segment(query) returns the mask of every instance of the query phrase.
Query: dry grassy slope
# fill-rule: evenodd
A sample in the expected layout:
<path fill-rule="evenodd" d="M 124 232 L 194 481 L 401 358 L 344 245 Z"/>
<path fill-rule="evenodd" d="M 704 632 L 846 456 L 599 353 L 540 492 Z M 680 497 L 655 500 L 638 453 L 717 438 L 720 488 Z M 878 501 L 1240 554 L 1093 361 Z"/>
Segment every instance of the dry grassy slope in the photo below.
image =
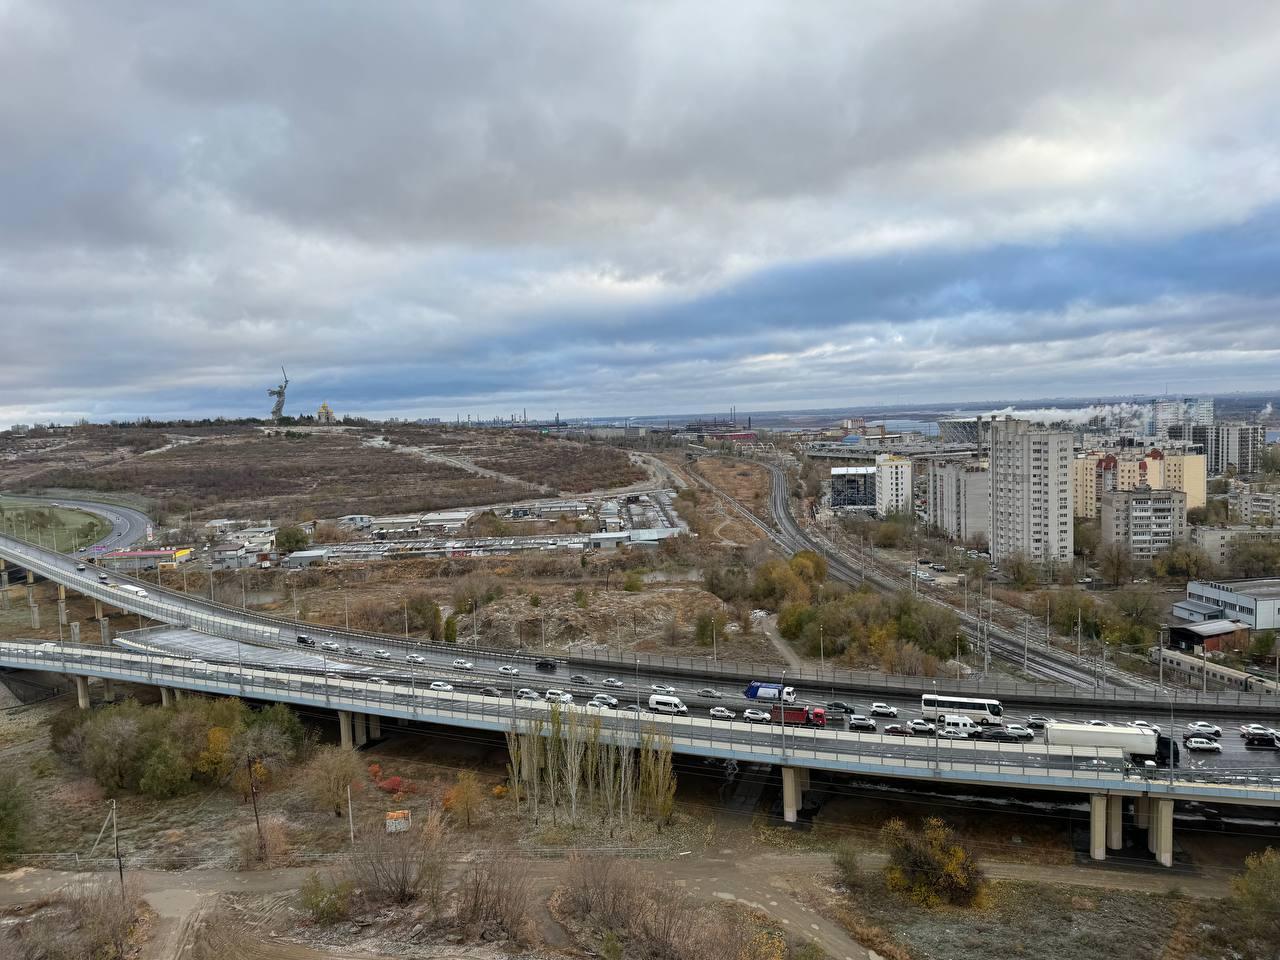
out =
<path fill-rule="evenodd" d="M 535 482 L 571 492 L 637 483 L 648 475 L 622 451 L 501 430 L 399 429 L 388 437 L 398 443 L 439 447 L 496 470 L 508 478 L 485 476 L 447 463 L 431 462 L 391 447 L 370 446 L 363 441 L 378 434 L 366 431 L 299 431 L 273 436 L 256 430 L 215 433 L 84 428 L 64 437 L 5 442 L 0 451 L 0 486 L 11 488 L 54 487 L 95 492 L 134 492 L 148 497 L 169 514 L 191 513 L 196 520 L 225 515 L 290 519 L 305 515 L 332 516 L 358 512 L 376 514 L 494 503 L 546 494 Z"/>

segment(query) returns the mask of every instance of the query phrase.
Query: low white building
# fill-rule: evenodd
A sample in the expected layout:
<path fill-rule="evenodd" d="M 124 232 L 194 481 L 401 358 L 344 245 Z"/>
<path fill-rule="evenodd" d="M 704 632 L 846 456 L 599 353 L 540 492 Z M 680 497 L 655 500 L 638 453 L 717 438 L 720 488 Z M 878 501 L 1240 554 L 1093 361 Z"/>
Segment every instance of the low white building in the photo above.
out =
<path fill-rule="evenodd" d="M 1274 629 L 1280 627 L 1280 578 L 1267 578 L 1220 581 L 1191 581 L 1187 587 L 1187 600 L 1221 609 L 1225 618 L 1243 621 L 1253 630 Z"/>

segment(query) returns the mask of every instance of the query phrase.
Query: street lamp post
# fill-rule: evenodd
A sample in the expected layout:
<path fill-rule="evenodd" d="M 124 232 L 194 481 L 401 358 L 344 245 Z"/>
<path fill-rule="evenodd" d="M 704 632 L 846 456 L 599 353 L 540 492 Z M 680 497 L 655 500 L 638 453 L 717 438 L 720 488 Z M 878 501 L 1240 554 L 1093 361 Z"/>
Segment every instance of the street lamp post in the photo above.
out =
<path fill-rule="evenodd" d="M 938 726 L 941 719 L 940 715 L 936 713 L 937 693 L 937 681 L 932 679 L 931 683 L 933 688 L 935 708 L 934 725 L 934 760 L 935 772 L 939 771 L 940 763 L 940 730 Z"/>

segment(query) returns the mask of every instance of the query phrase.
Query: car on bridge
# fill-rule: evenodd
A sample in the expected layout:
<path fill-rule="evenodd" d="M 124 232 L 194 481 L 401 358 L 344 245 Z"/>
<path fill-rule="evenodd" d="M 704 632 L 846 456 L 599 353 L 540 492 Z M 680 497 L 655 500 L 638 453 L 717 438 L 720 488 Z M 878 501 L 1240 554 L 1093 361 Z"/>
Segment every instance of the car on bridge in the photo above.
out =
<path fill-rule="evenodd" d="M 1140 729 L 1146 729 L 1151 730 L 1157 734 L 1162 733 L 1162 728 L 1158 725 L 1149 722 L 1144 720 L 1136 720 L 1127 724 L 1128 726 Z"/>
<path fill-rule="evenodd" d="M 503 665 L 499 667 L 499 671 L 501 674 L 513 676 L 518 676 L 520 672 L 517 667 L 510 665 Z"/>
<path fill-rule="evenodd" d="M 709 699 L 721 699 L 723 695 L 718 691 L 713 688 L 705 687 L 697 690 L 697 695 Z"/>
<path fill-rule="evenodd" d="M 594 701 L 606 704 L 610 707 L 616 707 L 618 703 L 617 698 L 605 693 L 596 693 L 591 699 Z"/>
<path fill-rule="evenodd" d="M 453 692 L 454 688 L 452 684 L 442 681 L 433 681 L 430 685 L 430 690 L 444 692 Z"/>
<path fill-rule="evenodd" d="M 83 572 L 87 570 L 86 564 L 81 563 L 77 564 L 75 569 L 80 572 Z"/>
<path fill-rule="evenodd" d="M 544 672 L 556 672 L 558 665 L 554 660 L 546 659 L 541 659 L 535 662 L 535 669 Z"/>
<path fill-rule="evenodd" d="M 1193 737 L 1187 738 L 1184 742 L 1185 748 L 1190 751 L 1209 752 L 1213 752 L 1222 753 L 1222 745 L 1216 740 L 1205 737 Z"/>
<path fill-rule="evenodd" d="M 943 738 L 954 739 L 970 739 L 969 731 L 953 727 L 947 727 L 940 731 L 939 736 Z"/>
<path fill-rule="evenodd" d="M 313 647 L 316 645 L 314 640 L 305 634 L 301 634 L 296 636 L 296 644 Z"/>
<path fill-rule="evenodd" d="M 603 686 L 614 688 L 620 688 L 626 686 L 623 682 L 613 677 L 607 677 L 602 682 Z"/>
<path fill-rule="evenodd" d="M 885 735 L 898 736 L 912 736 L 911 731 L 904 725 L 895 723 L 886 725 L 881 732 Z"/>
<path fill-rule="evenodd" d="M 574 701 L 571 694 L 561 690 L 555 689 L 548 689 L 546 692 L 546 700 L 550 702 L 557 702 L 563 704 L 572 704 Z"/>
<path fill-rule="evenodd" d="M 321 643 L 321 648 L 330 651 L 340 651 L 340 645 L 333 641 L 325 641 Z"/>
<path fill-rule="evenodd" d="M 898 708 L 881 702 L 876 702 L 871 705 L 870 712 L 871 716 L 890 717 L 898 717 Z"/>
<path fill-rule="evenodd" d="M 362 649 L 353 645 L 349 645 L 344 648 L 344 652 L 350 655 L 360 656 L 364 653 Z"/>
<path fill-rule="evenodd" d="M 990 726 L 982 729 L 976 732 L 975 739 L 979 739 L 984 741 L 1003 742 L 1022 742 L 1022 737 L 1004 727 L 998 726 Z M 946 731 L 944 731 L 944 737 L 950 734 Z"/>
<path fill-rule="evenodd" d="M 659 684 L 651 684 L 651 690 L 656 693 L 663 694 L 674 694 L 677 689 L 669 685 L 659 683 Z"/>
<path fill-rule="evenodd" d="M 419 654 L 414 653 L 406 654 L 406 661 L 415 664 L 424 664 L 427 662 L 425 657 Z"/>
<path fill-rule="evenodd" d="M 581 674 L 575 674 L 570 677 L 570 682 L 585 685 L 590 685 L 594 682 L 588 677 Z"/>
<path fill-rule="evenodd" d="M 877 728 L 875 720 L 867 716 L 859 714 L 848 714 L 846 717 L 846 727 L 850 730 L 862 730 L 874 732 Z"/>
<path fill-rule="evenodd" d="M 1239 727 L 1240 735 L 1243 737 L 1258 735 L 1275 734 L 1274 730 L 1260 723 L 1243 724 Z"/>
<path fill-rule="evenodd" d="M 1050 723 L 1055 722 L 1053 718 L 1042 715 L 1032 715 L 1027 718 L 1026 727 L 1035 730 L 1045 729 Z"/>
<path fill-rule="evenodd" d="M 936 731 L 936 727 L 930 722 L 920 719 L 914 719 L 909 722 L 907 726 L 909 731 L 914 735 L 933 735 Z"/>
<path fill-rule="evenodd" d="M 1221 728 L 1214 724 L 1204 721 L 1193 721 L 1187 724 L 1187 730 L 1189 734 L 1216 738 L 1221 736 Z"/>
<path fill-rule="evenodd" d="M 455 658 L 452 662 L 452 667 L 462 670 L 471 670 L 475 667 L 473 663 L 463 658 Z"/>
<path fill-rule="evenodd" d="M 833 712 L 850 713 L 855 712 L 853 706 L 846 702 L 837 700 L 826 703 L 826 709 Z"/>
<path fill-rule="evenodd" d="M 743 719 L 749 722 L 771 722 L 770 713 L 756 708 L 749 708 L 743 711 Z"/>
<path fill-rule="evenodd" d="M 537 692 L 529 688 L 520 688 L 516 693 L 517 699 L 539 701 L 543 698 Z"/>
<path fill-rule="evenodd" d="M 374 650 L 374 656 L 379 659 L 390 660 L 391 656 L 390 652 L 384 649 L 379 648 Z"/>
<path fill-rule="evenodd" d="M 730 720 L 735 719 L 736 714 L 727 708 L 722 706 L 716 706 L 709 709 L 709 714 L 713 719 Z"/>
<path fill-rule="evenodd" d="M 1034 739 L 1035 735 L 1034 731 L 1028 727 L 1018 724 L 1012 723 L 1005 725 L 1004 729 L 1018 737 L 1020 740 L 1029 741 Z"/>
<path fill-rule="evenodd" d="M 477 692 L 479 696 L 498 697 L 503 695 L 497 688 L 490 686 L 480 688 Z"/>

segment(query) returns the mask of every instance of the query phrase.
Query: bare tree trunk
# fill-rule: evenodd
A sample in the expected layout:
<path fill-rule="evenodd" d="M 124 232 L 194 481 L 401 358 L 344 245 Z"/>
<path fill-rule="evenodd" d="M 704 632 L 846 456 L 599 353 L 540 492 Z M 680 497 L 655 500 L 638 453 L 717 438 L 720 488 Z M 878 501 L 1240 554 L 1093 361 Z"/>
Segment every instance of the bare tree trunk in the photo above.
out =
<path fill-rule="evenodd" d="M 576 827 L 578 820 L 578 799 L 581 783 L 583 751 L 582 729 L 579 716 L 575 710 L 568 714 L 564 727 L 565 739 L 561 756 L 561 764 L 565 790 L 568 796 L 570 808 L 570 823 Z"/>

